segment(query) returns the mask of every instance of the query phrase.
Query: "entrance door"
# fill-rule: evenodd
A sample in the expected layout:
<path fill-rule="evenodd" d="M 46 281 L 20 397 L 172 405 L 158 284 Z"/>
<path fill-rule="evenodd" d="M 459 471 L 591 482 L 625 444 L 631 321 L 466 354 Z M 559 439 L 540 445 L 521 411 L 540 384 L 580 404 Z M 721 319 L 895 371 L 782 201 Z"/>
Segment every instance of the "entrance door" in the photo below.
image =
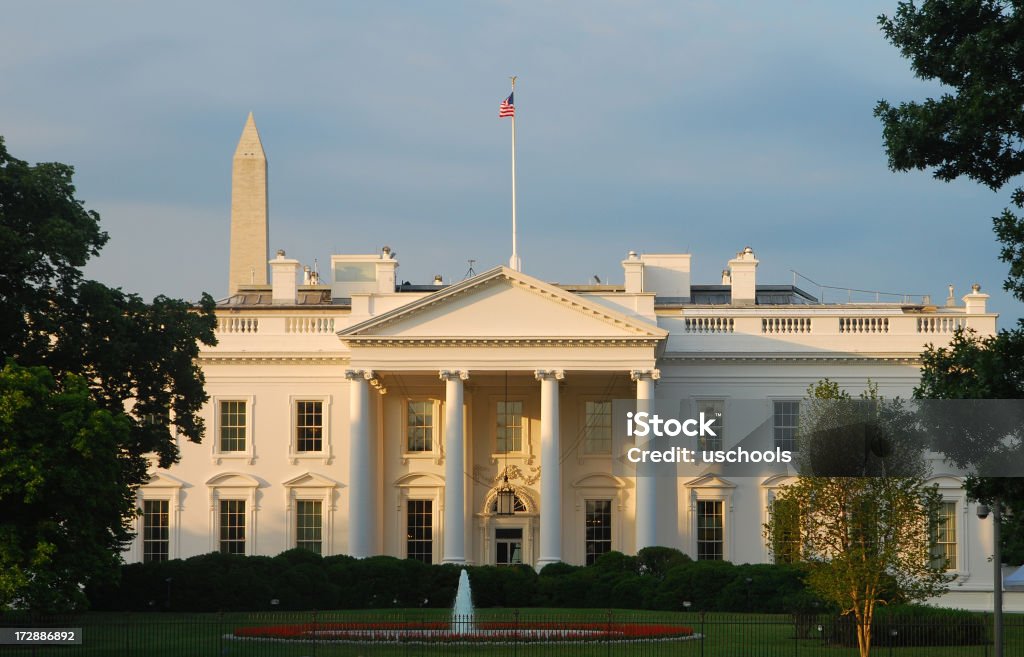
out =
<path fill-rule="evenodd" d="M 495 528 L 496 562 L 497 565 L 511 565 L 523 563 L 523 532 L 522 528 Z"/>

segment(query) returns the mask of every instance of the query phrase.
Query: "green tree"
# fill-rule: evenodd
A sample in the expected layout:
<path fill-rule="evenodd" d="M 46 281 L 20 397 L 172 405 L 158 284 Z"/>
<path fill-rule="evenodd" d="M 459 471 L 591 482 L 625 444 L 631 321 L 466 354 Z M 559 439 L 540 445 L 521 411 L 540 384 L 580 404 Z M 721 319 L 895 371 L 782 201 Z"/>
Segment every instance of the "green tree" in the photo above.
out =
<path fill-rule="evenodd" d="M 127 417 L 104 410 L 92 399 L 84 378 L 70 373 L 58 383 L 45 367 L 23 368 L 9 361 L 0 374 L 0 494 L 0 608 L 27 603 L 46 611 L 85 601 L 80 587 L 83 573 L 108 577 L 117 571 L 118 554 L 130 536 L 125 523 L 134 513 L 134 498 L 125 476 L 120 448 L 129 436 Z"/>
<path fill-rule="evenodd" d="M 199 442 L 205 429 L 199 411 L 207 399 L 197 360 L 201 344 L 215 345 L 213 299 L 205 293 L 198 305 L 161 296 L 146 304 L 140 297 L 85 279 L 81 270 L 90 257 L 96 256 L 108 238 L 99 225 L 99 216 L 76 199 L 71 167 L 57 162 L 31 165 L 10 155 L 0 137 L 0 265 L 0 362 L 11 361 L 23 367 L 46 367 L 55 381 L 55 391 L 77 390 L 84 384 L 96 406 L 126 428 L 101 446 L 117 456 L 118 474 L 105 480 L 127 496 L 146 480 L 150 454 L 165 468 L 178 460 L 176 435 Z M 115 504 L 111 515 L 46 516 L 83 538 L 75 542 L 55 542 L 50 551 L 73 549 L 81 558 L 55 553 L 46 561 L 35 560 L 23 524 L 33 516 L 23 494 L 31 464 L 17 464 L 4 470 L 0 488 L 0 547 L 5 566 L 19 571 L 7 583 L 43 582 L 49 577 L 82 583 L 107 571 L 90 568 L 116 553 L 128 532 L 128 519 Z M 10 591 L 0 601 L 0 607 L 12 601 L 50 609 L 77 603 L 72 587 L 58 587 L 61 596 L 39 596 L 39 586 Z M 25 459 L 28 453 L 18 449 L 26 424 L 13 424 L 0 435 L 0 448 Z M 73 462 L 53 461 L 50 466 L 98 487 L 102 480 L 80 473 Z M 106 498 L 108 492 L 102 486 L 93 491 L 84 486 L 77 494 Z M 100 537 L 105 530 L 112 538 L 89 543 L 84 537 Z M 62 571 L 46 572 L 57 563 L 72 564 Z"/>
<path fill-rule="evenodd" d="M 826 379 L 808 388 L 808 399 L 802 404 L 799 434 L 801 450 L 800 477 L 777 493 L 769 520 L 763 527 L 766 540 L 781 560 L 805 562 L 809 567 L 808 584 L 822 598 L 836 605 L 842 614 L 854 616 L 861 657 L 870 654 L 872 622 L 877 605 L 898 601 L 922 600 L 942 593 L 948 581 L 944 564 L 933 559 L 934 532 L 942 499 L 936 489 L 925 485 L 923 448 L 901 403 L 881 399 L 872 385 L 859 401 Z M 855 474 L 844 464 L 822 455 L 834 449 L 843 461 L 853 463 Z M 838 466 L 841 475 L 832 474 Z"/>
<path fill-rule="evenodd" d="M 1024 84 L 1024 18 L 1017 0 L 925 0 L 919 4 L 913 1 L 900 2 L 893 17 L 879 16 L 879 23 L 886 38 L 907 58 L 916 77 L 939 82 L 950 91 L 921 102 L 901 102 L 897 107 L 884 100 L 878 102 L 874 114 L 882 120 L 884 142 L 891 169 L 898 171 L 933 169 L 935 178 L 948 182 L 963 176 L 998 191 L 1024 171 Z M 1024 299 L 1024 220 L 1009 208 L 993 219 L 996 236 L 1002 244 L 1001 258 L 1011 266 L 1004 287 Z M 1017 187 L 1010 193 L 1014 209 L 1024 208 L 1024 189 Z"/>
<path fill-rule="evenodd" d="M 879 16 L 879 23 L 887 39 L 908 59 L 915 74 L 922 79 L 939 81 L 948 90 L 939 97 L 894 106 L 883 100 L 877 104 L 874 114 L 882 120 L 884 142 L 891 169 L 898 171 L 934 169 L 934 177 L 945 182 L 964 177 L 1000 191 L 1024 172 L 1024 44 L 1024 20 L 1021 3 L 1011 0 L 926 0 L 920 3 L 900 2 L 893 17 Z M 1024 319 L 1015 330 L 1001 332 L 995 337 L 981 337 L 969 332 L 958 332 L 948 348 L 928 348 L 923 357 L 922 380 L 914 395 L 922 399 L 1024 399 Z M 1004 548 L 1011 559 L 1024 560 L 1024 487 L 1014 478 L 970 478 L 965 486 L 971 497 L 992 504 L 998 499 L 1010 512 L 1004 515 Z M 1010 193 L 1011 206 L 993 219 L 994 232 L 1001 245 L 1000 257 L 1010 267 L 1003 287 L 1024 302 L 1024 219 L 1016 213 L 1024 206 L 1024 189 L 1016 185 Z M 941 450 L 965 468 L 993 455 L 995 432 L 974 432 L 970 441 L 948 441 Z"/>
<path fill-rule="evenodd" d="M 929 346 L 922 356 L 922 379 L 913 394 L 921 400 L 977 400 L 1024 399 L 1024 337 L 1021 327 L 992 336 L 981 337 L 970 331 L 957 331 L 948 347 Z M 1002 413 L 984 412 L 995 405 L 982 401 L 978 412 L 970 413 L 954 407 L 944 414 L 942 406 L 935 405 L 933 412 L 926 404 L 922 417 L 933 425 L 933 445 L 956 465 L 966 469 L 984 469 L 994 463 L 1020 463 L 1024 429 L 1019 405 Z M 972 475 L 966 479 L 964 488 L 971 498 L 992 506 L 999 504 L 1003 510 L 1001 532 L 1003 560 L 1008 563 L 1024 563 L 1024 477 L 981 477 Z"/>

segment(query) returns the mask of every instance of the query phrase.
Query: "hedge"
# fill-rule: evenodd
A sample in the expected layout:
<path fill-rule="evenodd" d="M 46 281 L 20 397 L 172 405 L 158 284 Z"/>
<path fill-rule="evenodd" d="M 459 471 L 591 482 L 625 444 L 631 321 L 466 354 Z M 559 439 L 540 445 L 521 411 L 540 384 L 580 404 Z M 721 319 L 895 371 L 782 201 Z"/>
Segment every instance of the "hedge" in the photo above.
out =
<path fill-rule="evenodd" d="M 983 616 L 969 611 L 905 604 L 900 605 L 876 607 L 872 623 L 872 645 L 881 647 L 940 646 L 975 645 L 990 643 L 989 631 Z M 834 619 L 828 640 L 846 646 L 857 646 L 855 621 L 851 614 Z"/>
<path fill-rule="evenodd" d="M 86 590 L 93 610 L 233 611 L 450 607 L 454 599 L 461 566 L 428 564 L 382 556 L 358 560 L 347 556 L 322 557 L 309 551 L 291 550 L 273 557 L 232 555 L 213 553 L 185 559 L 123 566 L 119 583 L 93 586 Z M 646 548 L 635 557 L 612 551 L 587 568 L 560 563 L 547 565 L 539 575 L 529 566 L 467 566 L 476 607 L 509 607 L 618 608 L 682 610 L 684 601 L 690 601 L 690 610 L 781 613 L 797 613 L 810 607 L 826 609 L 804 586 L 805 570 L 795 565 L 736 565 L 721 561 L 694 561 L 676 549 Z"/>

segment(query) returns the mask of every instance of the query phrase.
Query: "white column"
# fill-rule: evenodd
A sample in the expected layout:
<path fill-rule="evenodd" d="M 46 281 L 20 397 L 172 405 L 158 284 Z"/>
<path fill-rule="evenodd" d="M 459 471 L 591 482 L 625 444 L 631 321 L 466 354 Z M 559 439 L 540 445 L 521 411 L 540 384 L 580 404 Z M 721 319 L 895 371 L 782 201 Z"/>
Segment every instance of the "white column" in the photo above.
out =
<path fill-rule="evenodd" d="M 469 378 L 466 370 L 441 370 L 439 375 L 446 383 L 445 418 L 445 492 L 443 516 L 444 526 L 443 530 L 444 538 L 442 563 L 464 564 L 466 560 L 465 553 L 465 482 L 463 420 L 464 381 Z"/>
<path fill-rule="evenodd" d="M 349 380 L 350 402 L 349 429 L 349 554 L 357 558 L 369 557 L 374 553 L 376 508 L 374 492 L 374 473 L 376 469 L 371 448 L 369 380 L 374 377 L 371 370 L 346 370 L 345 377 Z"/>
<path fill-rule="evenodd" d="M 640 476 L 638 467 L 638 475 L 635 479 L 635 547 L 637 552 L 645 547 L 657 545 L 657 525 L 658 509 L 657 481 L 652 472 L 646 476 Z M 636 383 L 636 412 L 653 412 L 655 382 L 660 376 L 659 369 L 651 370 L 634 370 L 630 372 L 631 377 Z"/>
<path fill-rule="evenodd" d="M 562 561 L 562 522 L 561 518 L 562 502 L 562 493 L 560 460 L 561 456 L 559 427 L 560 423 L 559 410 L 559 381 L 564 378 L 564 370 L 535 370 L 535 376 L 541 383 L 541 462 L 542 472 L 540 480 L 541 495 L 540 508 L 540 552 L 536 567 L 538 571 L 548 564 Z"/>

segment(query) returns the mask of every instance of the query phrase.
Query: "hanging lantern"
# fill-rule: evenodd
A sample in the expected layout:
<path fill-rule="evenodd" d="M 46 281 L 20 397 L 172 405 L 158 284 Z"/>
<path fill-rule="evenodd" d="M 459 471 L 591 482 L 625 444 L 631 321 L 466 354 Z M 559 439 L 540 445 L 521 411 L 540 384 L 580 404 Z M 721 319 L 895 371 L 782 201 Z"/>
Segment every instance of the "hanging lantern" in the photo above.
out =
<path fill-rule="evenodd" d="M 515 514 L 516 496 L 514 487 L 509 483 L 507 473 L 503 476 L 503 482 L 497 489 L 497 496 L 496 500 L 497 508 L 497 515 L 502 516 L 511 516 Z"/>

